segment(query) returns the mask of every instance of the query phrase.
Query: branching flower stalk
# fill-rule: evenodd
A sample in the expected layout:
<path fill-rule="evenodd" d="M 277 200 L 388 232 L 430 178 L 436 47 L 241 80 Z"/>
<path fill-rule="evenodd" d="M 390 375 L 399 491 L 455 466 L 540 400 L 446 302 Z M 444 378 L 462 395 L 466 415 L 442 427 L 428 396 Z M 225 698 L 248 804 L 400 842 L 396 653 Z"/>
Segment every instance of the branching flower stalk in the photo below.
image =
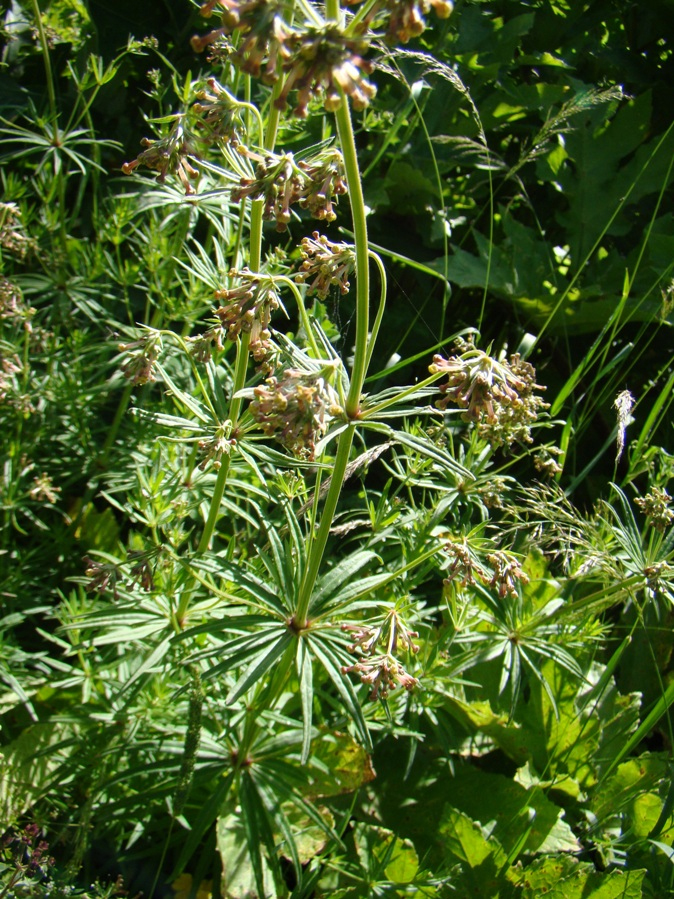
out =
<path fill-rule="evenodd" d="M 349 103 L 344 93 L 340 89 L 341 103 L 334 112 L 339 142 L 343 157 L 352 213 L 355 250 L 356 294 L 356 335 L 353 367 L 345 408 L 346 416 L 352 422 L 342 433 L 338 440 L 331 483 L 325 499 L 321 521 L 310 547 L 306 569 L 293 619 L 294 627 L 299 631 L 305 628 L 312 593 L 320 568 L 343 483 L 356 428 L 355 421 L 359 418 L 361 395 L 371 351 L 369 340 L 369 250 L 365 206 Z M 326 13 L 328 20 L 335 22 L 340 20 L 340 0 L 327 0 Z"/>
<path fill-rule="evenodd" d="M 236 345 L 236 355 L 232 396 L 228 418 L 234 431 L 240 415 L 243 399 L 238 395 L 245 385 L 250 344 L 250 333 L 242 331 Z M 212 495 L 208 514 L 196 553 L 204 553 L 210 545 L 215 528 L 218 519 L 228 477 L 231 457 L 226 455 L 218 472 Z M 257 271 L 261 268 L 262 254 L 262 227 L 264 208 L 264 201 L 259 199 L 251 203 L 251 215 L 249 253 L 249 266 L 252 271 Z M 264 149 L 272 150 L 276 142 L 280 113 L 272 101 L 270 108 L 268 120 L 263 142 Z M 276 81 L 272 99 L 280 92 L 280 81 Z"/>

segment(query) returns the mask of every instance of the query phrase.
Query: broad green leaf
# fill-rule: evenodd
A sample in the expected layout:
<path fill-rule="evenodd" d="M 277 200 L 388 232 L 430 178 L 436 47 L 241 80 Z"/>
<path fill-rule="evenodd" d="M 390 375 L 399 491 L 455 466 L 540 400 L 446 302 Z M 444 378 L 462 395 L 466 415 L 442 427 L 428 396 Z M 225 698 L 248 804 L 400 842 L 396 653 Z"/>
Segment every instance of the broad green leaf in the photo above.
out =
<path fill-rule="evenodd" d="M 591 807 L 601 826 L 607 829 L 614 825 L 616 817 L 625 818 L 625 827 L 644 838 L 652 832 L 659 820 L 664 804 L 663 786 L 670 784 L 671 766 L 667 758 L 654 755 L 644 755 L 620 764 L 592 795 Z M 663 822 L 665 832 L 671 834 L 674 824 L 670 813 L 668 820 Z"/>
<path fill-rule="evenodd" d="M 230 812 L 218 818 L 216 828 L 216 837 L 217 847 L 222 863 L 222 874 L 221 887 L 224 899 L 260 899 L 256 879 L 249 853 L 245 833 L 240 814 Z M 274 896 L 274 879 L 268 863 L 262 857 L 262 885 L 264 894 L 270 897 Z"/>
<path fill-rule="evenodd" d="M 642 886 L 646 872 L 642 870 L 616 870 L 600 873 L 592 865 L 580 863 L 567 855 L 553 858 L 539 859 L 521 873 L 518 882 L 518 894 L 524 899 L 539 899 L 544 896 L 548 899 L 642 899 Z"/>
<path fill-rule="evenodd" d="M 376 776 L 371 757 L 362 746 L 346 733 L 334 732 L 321 729 L 313 745 L 312 762 L 312 780 L 308 795 L 313 798 L 334 796 L 355 791 L 361 786 L 374 780 Z"/>
<path fill-rule="evenodd" d="M 454 807 L 485 827 L 489 826 L 490 832 L 509 855 L 526 833 L 522 848 L 529 852 L 577 852 L 580 846 L 570 827 L 563 819 L 563 810 L 549 800 L 539 787 L 528 788 L 502 775 L 488 773 L 466 764 L 457 771 L 447 795 Z"/>
<path fill-rule="evenodd" d="M 528 731 L 512 721 L 506 713 L 494 713 L 488 701 L 480 701 L 466 702 L 453 696 L 448 696 L 445 700 L 447 711 L 471 732 L 479 731 L 487 735 L 512 759 L 520 766 L 524 764 L 531 755 L 532 749 L 528 743 L 529 737 Z"/>
<path fill-rule="evenodd" d="M 357 823 L 354 829 L 354 838 L 357 850 L 365 867 L 367 868 L 370 879 L 381 881 L 385 879 L 393 883 L 405 884 L 413 881 L 419 868 L 419 860 L 414 846 L 410 840 L 400 838 L 392 830 L 361 823 Z"/>

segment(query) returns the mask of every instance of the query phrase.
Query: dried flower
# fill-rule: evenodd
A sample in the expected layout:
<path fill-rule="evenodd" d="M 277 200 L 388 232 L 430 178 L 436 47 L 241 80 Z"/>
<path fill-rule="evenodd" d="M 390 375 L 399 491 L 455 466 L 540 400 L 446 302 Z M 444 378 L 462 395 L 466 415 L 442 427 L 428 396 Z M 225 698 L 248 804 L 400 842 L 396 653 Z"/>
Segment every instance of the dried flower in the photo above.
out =
<path fill-rule="evenodd" d="M 426 27 L 425 17 L 432 8 L 440 19 L 448 18 L 453 9 L 452 0 L 381 0 L 372 6 L 367 14 L 360 22 L 359 29 L 364 32 L 376 19 L 378 25 L 381 18 L 386 25 L 385 39 L 390 44 L 397 42 L 407 43 L 411 38 L 416 37 L 423 33 Z M 358 0 L 347 0 L 347 2 L 354 3 Z"/>
<path fill-rule="evenodd" d="M 529 582 L 529 578 L 522 569 L 515 557 L 507 553 L 499 551 L 487 555 L 486 559 L 493 568 L 493 573 L 488 585 L 498 590 L 498 595 L 502 599 L 508 596 L 516 597 L 518 593 L 517 580 L 525 584 Z"/>
<path fill-rule="evenodd" d="M 242 178 L 239 187 L 232 191 L 232 201 L 237 202 L 247 197 L 264 200 L 264 208 L 263 217 L 267 220 L 276 219 L 277 231 L 285 231 L 291 218 L 290 207 L 301 200 L 305 189 L 305 178 L 296 164 L 292 153 L 278 154 L 267 153 L 262 155 L 241 147 L 240 152 L 257 163 L 254 178 Z"/>
<path fill-rule="evenodd" d="M 439 18 L 444 19 L 449 17 L 453 9 L 453 3 L 449 0 L 387 0 L 386 7 L 389 17 L 388 25 L 386 33 L 386 39 L 390 44 L 396 40 L 406 43 L 413 37 L 419 36 L 425 30 L 426 24 L 424 17 L 432 8 Z"/>
<path fill-rule="evenodd" d="M 635 503 L 639 508 L 648 518 L 651 524 L 659 531 L 664 531 L 674 520 L 674 510 L 668 507 L 672 501 L 672 499 L 664 488 L 652 487 L 644 497 L 639 497 L 635 499 Z"/>
<path fill-rule="evenodd" d="M 453 402 L 466 411 L 462 414 L 463 420 L 476 422 L 480 436 L 489 441 L 493 447 L 510 445 L 516 440 L 531 443 L 530 429 L 540 410 L 549 407 L 533 391 L 546 389 L 535 383 L 535 369 L 517 354 L 511 355 L 509 360 L 496 360 L 466 341 L 458 340 L 457 346 L 461 353 L 446 360 L 437 354 L 428 370 L 432 373 L 444 372 L 450 376 L 448 382 L 439 387 L 445 398 L 436 403 L 438 408 L 445 409 L 449 402 Z"/>
<path fill-rule="evenodd" d="M 15 323 L 24 322 L 27 329 L 31 330 L 30 318 L 36 313 L 35 308 L 26 306 L 20 288 L 11 281 L 4 277 L 0 277 L 0 319 L 6 320 Z"/>
<path fill-rule="evenodd" d="M 132 583 L 138 583 L 145 592 L 149 592 L 155 589 L 153 570 L 150 563 L 150 556 L 156 556 L 158 550 L 151 550 L 150 553 L 137 551 L 130 551 L 128 554 L 128 561 L 136 563 L 131 567 L 130 574 Z"/>
<path fill-rule="evenodd" d="M 255 397 L 250 407 L 253 417 L 261 426 L 265 434 L 274 438 L 295 454 L 310 461 L 314 459 L 315 442 L 326 431 L 331 418 L 344 414 L 337 394 L 322 371 L 310 372 L 287 368 L 281 378 L 271 377 L 267 379 L 266 386 L 259 386 L 254 389 Z"/>
<path fill-rule="evenodd" d="M 366 78 L 373 70 L 373 65 L 362 57 L 368 48 L 368 42 L 361 39 L 346 36 L 337 25 L 331 23 L 323 26 L 311 26 L 301 33 L 295 33 L 288 42 L 290 51 L 283 63 L 286 79 L 275 105 L 280 109 L 286 108 L 289 94 L 293 89 L 298 91 L 294 114 L 303 118 L 307 116 L 307 108 L 311 98 L 324 94 L 324 108 L 331 113 L 340 107 L 343 94 L 349 96 L 355 109 L 360 110 L 365 108 L 376 93 L 376 89 Z"/>
<path fill-rule="evenodd" d="M 197 362 L 206 363 L 210 361 L 214 350 L 219 351 L 223 350 L 222 335 L 222 328 L 219 322 L 216 326 L 210 328 L 202 334 L 194 337 L 187 338 L 187 342 L 190 349 L 190 353 Z"/>
<path fill-rule="evenodd" d="M 510 489 L 510 478 L 495 475 L 490 477 L 488 481 L 477 488 L 477 492 L 486 507 L 492 509 L 504 509 L 504 498 Z"/>
<path fill-rule="evenodd" d="M 18 393 L 18 385 L 15 376 L 23 371 L 23 364 L 16 353 L 13 357 L 1 357 L 0 382 L 0 402 L 9 401 L 10 396 L 13 400 L 15 398 L 11 395 Z"/>
<path fill-rule="evenodd" d="M 455 578 L 461 578 L 461 586 L 474 585 L 477 579 L 485 585 L 497 590 L 501 599 L 507 595 L 514 596 L 518 594 L 517 580 L 528 584 L 529 578 L 522 569 L 518 560 L 512 554 L 501 551 L 486 554 L 485 559 L 490 569 L 480 561 L 465 539 L 459 543 L 451 541 L 446 544 L 446 551 L 454 558 L 444 581 L 445 586 L 449 586 Z"/>
<path fill-rule="evenodd" d="M 564 451 L 557 447 L 543 447 L 534 452 L 533 460 L 536 470 L 548 476 L 553 476 L 561 473 L 564 470 L 557 460 L 564 455 Z"/>
<path fill-rule="evenodd" d="M 120 580 L 122 576 L 121 570 L 116 564 L 92 559 L 87 555 L 82 558 L 86 566 L 85 573 L 90 580 L 86 587 L 87 592 L 92 592 L 103 593 L 106 589 L 111 588 L 115 599 L 118 599 L 117 588 L 117 584 Z"/>
<path fill-rule="evenodd" d="M 26 235 L 21 221 L 21 213 L 17 205 L 13 203 L 0 203 L 0 246 L 18 258 L 23 260 L 28 253 L 34 251 L 37 247 L 36 241 Z"/>
<path fill-rule="evenodd" d="M 314 218 L 331 222 L 335 220 L 336 214 L 333 209 L 333 198 L 347 193 L 347 185 L 344 179 L 343 159 L 341 153 L 336 148 L 329 148 L 322 151 L 310 160 L 299 162 L 299 166 L 305 177 L 305 187 L 300 203 L 302 207 L 307 209 Z"/>
<path fill-rule="evenodd" d="M 447 587 L 456 577 L 461 579 L 461 586 L 475 585 L 475 573 L 482 581 L 488 576 L 471 550 L 465 539 L 460 543 L 449 541 L 444 548 L 453 558 L 444 582 Z"/>
<path fill-rule="evenodd" d="M 195 190 L 191 182 L 199 177 L 199 173 L 189 162 L 188 157 L 196 155 L 196 145 L 194 136 L 188 134 L 182 121 L 183 117 L 178 116 L 167 136 L 156 140 L 145 138 L 140 142 L 145 148 L 134 161 L 122 164 L 122 171 L 126 174 L 130 174 L 139 166 L 143 165 L 158 172 L 157 181 L 164 182 L 168 174 L 173 174 L 177 175 L 188 195 L 194 194 Z"/>
<path fill-rule="evenodd" d="M 353 246 L 345 243 L 336 243 L 314 231 L 311 237 L 304 237 L 301 242 L 301 253 L 303 261 L 295 277 L 300 283 L 307 283 L 309 293 L 315 293 L 323 299 L 327 296 L 332 286 L 338 286 L 342 294 L 348 293 L 350 285 L 348 279 L 355 266 L 355 252 Z"/>

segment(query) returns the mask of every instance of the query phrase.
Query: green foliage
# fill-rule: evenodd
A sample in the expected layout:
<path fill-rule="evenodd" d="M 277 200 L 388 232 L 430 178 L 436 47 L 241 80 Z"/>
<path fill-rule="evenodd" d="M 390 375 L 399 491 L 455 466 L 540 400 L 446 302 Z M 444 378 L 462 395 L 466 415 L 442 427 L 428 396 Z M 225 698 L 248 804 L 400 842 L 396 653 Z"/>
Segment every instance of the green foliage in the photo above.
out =
<path fill-rule="evenodd" d="M 328 4 L 207 3 L 200 9 L 78 2 L 21 0 L 3 11 L 0 80 L 0 411 L 3 439 L 0 649 L 0 804 L 3 822 L 0 896 L 84 896 L 137 894 L 228 899 L 338 897 L 665 897 L 674 895 L 674 800 L 671 747 L 674 515 L 667 490 L 672 477 L 672 126 L 668 103 L 673 63 L 666 0 L 633 14 L 606 0 L 575 4 L 493 0 Z"/>

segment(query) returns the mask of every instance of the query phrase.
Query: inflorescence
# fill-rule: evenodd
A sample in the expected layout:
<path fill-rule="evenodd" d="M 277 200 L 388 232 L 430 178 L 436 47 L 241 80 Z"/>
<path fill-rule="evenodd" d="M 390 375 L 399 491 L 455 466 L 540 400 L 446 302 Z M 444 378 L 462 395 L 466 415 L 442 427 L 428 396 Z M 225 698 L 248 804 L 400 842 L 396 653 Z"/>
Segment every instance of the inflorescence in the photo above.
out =
<path fill-rule="evenodd" d="M 444 411 L 451 402 L 463 409 L 462 418 L 477 425 L 478 433 L 494 447 L 509 446 L 516 441 L 531 443 L 531 426 L 537 419 L 539 412 L 549 407 L 535 392 L 546 389 L 536 383 L 536 370 L 517 353 L 498 361 L 469 342 L 459 339 L 456 344 L 460 354 L 446 359 L 436 354 L 429 369 L 432 374 L 443 373 L 448 375 L 448 381 L 439 388 L 445 397 L 435 404 Z"/>

